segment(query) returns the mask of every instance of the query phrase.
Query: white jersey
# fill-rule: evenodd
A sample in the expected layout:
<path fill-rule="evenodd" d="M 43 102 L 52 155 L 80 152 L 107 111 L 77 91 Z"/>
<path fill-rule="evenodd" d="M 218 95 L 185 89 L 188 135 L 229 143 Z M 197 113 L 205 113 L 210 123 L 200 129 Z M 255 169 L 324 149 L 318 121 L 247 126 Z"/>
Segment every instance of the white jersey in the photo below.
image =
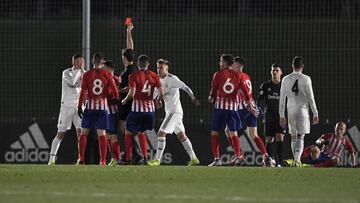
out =
<path fill-rule="evenodd" d="M 305 110 L 308 112 L 309 108 L 309 104 L 314 115 L 318 117 L 318 113 L 314 97 L 312 85 L 311 78 L 308 76 L 299 72 L 294 72 L 284 77 L 282 81 L 280 93 L 279 111 L 280 117 L 285 117 L 285 98 L 288 98 L 287 104 L 287 108 L 291 110 Z"/>
<path fill-rule="evenodd" d="M 165 109 L 166 115 L 173 113 L 179 113 L 183 114 L 183 111 L 182 106 L 180 100 L 180 96 L 179 89 L 181 89 L 185 91 L 191 98 L 191 99 L 195 99 L 195 97 L 191 89 L 183 82 L 176 76 L 169 73 L 166 77 L 162 78 L 160 76 L 160 79 L 162 86 L 164 90 L 164 95 L 163 99 L 165 104 Z M 157 91 L 155 94 L 157 95 Z"/>
<path fill-rule="evenodd" d="M 78 101 L 81 89 L 81 76 L 85 71 L 82 69 L 76 69 L 74 67 L 66 69 L 62 73 L 62 89 L 61 104 L 62 106 L 73 107 L 77 107 L 78 103 Z"/>

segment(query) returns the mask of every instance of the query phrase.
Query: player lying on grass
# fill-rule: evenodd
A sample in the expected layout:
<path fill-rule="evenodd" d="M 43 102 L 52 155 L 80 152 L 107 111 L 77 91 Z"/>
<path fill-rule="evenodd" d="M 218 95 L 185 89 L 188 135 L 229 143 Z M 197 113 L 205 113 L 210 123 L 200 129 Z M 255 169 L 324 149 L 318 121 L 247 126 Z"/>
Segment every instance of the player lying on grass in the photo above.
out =
<path fill-rule="evenodd" d="M 317 140 L 315 145 L 310 146 L 305 149 L 301 157 L 302 163 L 309 164 L 315 167 L 334 167 L 338 165 L 341 161 L 341 156 L 346 148 L 349 152 L 351 157 L 351 166 L 355 167 L 356 163 L 355 156 L 355 151 L 352 145 L 350 140 L 345 136 L 346 130 L 346 124 L 343 122 L 338 122 L 335 126 L 335 133 L 328 133 L 323 135 Z M 286 160 L 286 165 L 290 166 L 294 165 L 292 160 Z"/>
<path fill-rule="evenodd" d="M 140 70 L 136 72 L 131 74 L 129 78 L 129 91 L 126 97 L 122 100 L 122 104 L 124 105 L 133 98 L 132 103 L 131 111 L 128 116 L 126 121 L 125 138 L 125 150 L 126 158 L 124 163 L 130 164 L 132 159 L 133 140 L 133 136 L 144 133 L 147 130 L 151 130 L 154 128 L 155 114 L 155 105 L 153 99 L 153 94 L 156 87 L 159 93 L 156 103 L 160 103 L 163 97 L 163 89 L 159 78 L 157 74 L 149 70 L 148 71 L 149 63 L 149 58 L 145 55 L 141 55 L 138 59 L 138 66 Z M 143 156 L 143 164 L 147 164 L 147 156 Z"/>
<path fill-rule="evenodd" d="M 166 135 L 169 134 L 175 133 L 180 141 L 184 147 L 190 158 L 189 166 L 198 165 L 199 161 L 195 154 L 191 143 L 185 133 L 185 130 L 182 119 L 183 119 L 183 111 L 180 99 L 179 89 L 181 89 L 187 93 L 191 99 L 195 106 L 199 106 L 200 104 L 189 87 L 176 76 L 169 73 L 168 71 L 170 63 L 166 60 L 160 59 L 157 62 L 157 68 L 161 83 L 164 89 L 164 95 L 163 99 L 165 104 L 165 111 L 166 115 L 164 120 L 162 123 L 158 133 L 158 143 L 156 155 L 154 160 L 149 161 L 148 165 L 152 166 L 156 166 L 160 165 L 161 158 L 166 146 Z"/>

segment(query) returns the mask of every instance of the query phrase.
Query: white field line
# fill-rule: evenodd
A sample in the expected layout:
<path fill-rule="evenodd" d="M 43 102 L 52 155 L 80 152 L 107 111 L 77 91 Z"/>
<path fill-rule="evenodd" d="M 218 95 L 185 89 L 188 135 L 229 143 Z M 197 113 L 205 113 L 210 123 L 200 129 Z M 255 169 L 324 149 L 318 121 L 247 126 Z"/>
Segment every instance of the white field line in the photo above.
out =
<path fill-rule="evenodd" d="M 42 195 L 64 197 L 82 197 L 105 198 L 118 198 L 135 199 L 133 198 L 142 199 L 154 199 L 177 200 L 221 200 L 239 202 L 270 202 L 293 203 L 297 202 L 302 203 L 359 203 L 359 200 L 349 199 L 327 199 L 305 198 L 301 197 L 285 198 L 266 197 L 259 198 L 240 196 L 232 196 L 210 195 L 188 195 L 184 194 L 162 195 L 156 195 L 128 194 L 124 194 L 104 192 L 85 193 L 83 192 L 79 193 L 71 192 L 49 192 L 29 191 L 9 190 L 0 191 L 0 194 L 12 196 L 13 195 Z"/>

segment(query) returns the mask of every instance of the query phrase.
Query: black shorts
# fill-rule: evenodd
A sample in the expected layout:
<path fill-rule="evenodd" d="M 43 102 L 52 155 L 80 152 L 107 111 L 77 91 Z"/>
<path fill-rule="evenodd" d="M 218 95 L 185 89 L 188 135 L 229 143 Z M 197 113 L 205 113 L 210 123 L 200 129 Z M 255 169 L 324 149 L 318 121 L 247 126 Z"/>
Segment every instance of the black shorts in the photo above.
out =
<path fill-rule="evenodd" d="M 120 105 L 119 108 L 119 120 L 123 120 L 126 121 L 129 113 L 130 113 L 132 104 L 133 103 L 129 101 L 124 105 Z"/>
<path fill-rule="evenodd" d="M 274 119 L 271 121 L 265 121 L 264 128 L 266 138 L 267 137 L 275 137 L 276 134 L 279 133 L 285 134 L 286 133 L 285 129 L 281 127 L 279 121 L 279 117 L 278 119 Z"/>

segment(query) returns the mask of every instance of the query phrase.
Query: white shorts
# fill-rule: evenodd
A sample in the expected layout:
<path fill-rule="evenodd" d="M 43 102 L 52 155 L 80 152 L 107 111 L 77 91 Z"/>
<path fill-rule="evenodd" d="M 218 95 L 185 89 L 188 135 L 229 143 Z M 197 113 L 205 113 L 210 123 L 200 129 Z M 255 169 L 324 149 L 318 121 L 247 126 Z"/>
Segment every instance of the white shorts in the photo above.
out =
<path fill-rule="evenodd" d="M 181 132 L 185 132 L 185 130 L 182 119 L 183 119 L 183 115 L 180 113 L 171 113 L 167 115 L 162 123 L 159 131 L 165 132 L 167 134 L 172 134 L 173 132 L 176 134 L 180 133 Z"/>
<path fill-rule="evenodd" d="M 309 134 L 310 132 L 310 125 L 309 114 L 308 110 L 304 109 L 289 109 L 288 107 L 288 122 L 289 132 L 291 135 L 302 134 Z"/>
<path fill-rule="evenodd" d="M 57 129 L 58 127 L 58 132 L 66 132 L 66 131 L 71 129 L 71 124 L 73 123 L 76 129 L 80 129 L 81 127 L 81 120 L 79 116 L 78 117 L 78 112 L 77 107 L 71 107 L 61 106 L 59 115 Z"/>

